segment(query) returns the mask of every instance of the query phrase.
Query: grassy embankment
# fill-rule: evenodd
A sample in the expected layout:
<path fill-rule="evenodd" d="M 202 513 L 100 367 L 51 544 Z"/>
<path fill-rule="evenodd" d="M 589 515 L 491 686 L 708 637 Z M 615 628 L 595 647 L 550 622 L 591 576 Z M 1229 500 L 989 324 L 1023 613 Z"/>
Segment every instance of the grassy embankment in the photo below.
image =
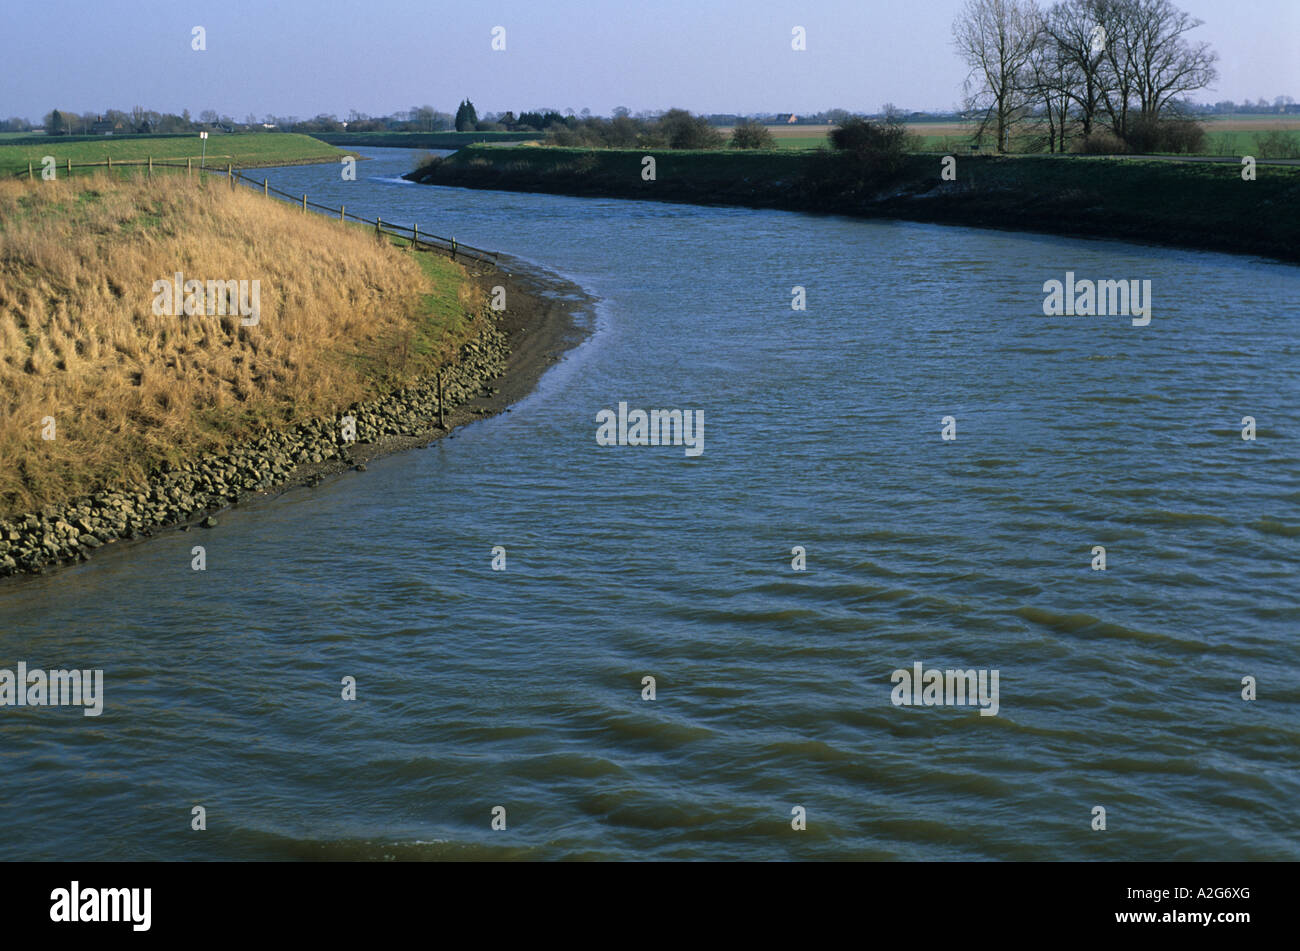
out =
<path fill-rule="evenodd" d="M 203 151 L 203 143 L 196 134 L 140 137 L 26 137 L 16 142 L 0 142 L 0 178 L 27 171 L 29 161 L 38 177 L 44 156 L 54 156 L 58 174 L 62 178 L 68 159 L 74 164 L 103 162 L 111 157 L 114 162 L 152 159 L 156 161 L 183 162 L 190 157 L 198 167 Z M 309 136 L 285 133 L 255 133 L 234 135 L 212 135 L 206 142 L 206 167 L 224 169 L 228 163 L 240 168 L 278 165 L 309 164 L 336 161 L 348 153 Z M 86 170 L 74 169 L 74 174 L 86 174 Z"/>
<path fill-rule="evenodd" d="M 0 514 L 29 510 L 111 486 L 141 482 L 152 467 L 222 450 L 264 427 L 282 427 L 333 412 L 431 373 L 478 331 L 483 304 L 461 266 L 438 254 L 406 254 L 365 226 L 343 225 L 215 180 L 190 182 L 184 174 L 141 176 L 130 179 L 104 175 L 65 181 L 0 180 L 0 408 Z M 238 316 L 155 316 L 153 283 L 180 271 L 189 278 L 260 280 L 261 314 L 256 326 L 241 326 Z M 55 419 L 55 439 L 42 439 L 42 419 Z"/>
<path fill-rule="evenodd" d="M 313 137 L 329 144 L 344 147 L 392 147 L 418 149 L 457 149 L 470 144 L 502 144 L 544 139 L 544 134 L 536 132 L 521 133 L 515 132 L 463 132 L 446 131 L 429 133 L 407 132 L 337 133 L 314 133 Z"/>
<path fill-rule="evenodd" d="M 957 181 L 940 181 L 940 156 L 910 154 L 897 178 L 872 180 L 848 155 L 823 152 L 773 151 L 668 151 L 482 147 L 471 146 L 443 159 L 434 159 L 406 177 L 431 184 L 565 194 L 758 207 L 962 224 L 1083 236 L 1102 236 L 1205 249 L 1258 254 L 1300 262 L 1300 167 L 1258 166 L 1256 181 L 1243 181 L 1239 165 L 1130 160 L 1068 156 L 957 156 Z M 656 155 L 657 180 L 641 180 L 643 155 Z"/>

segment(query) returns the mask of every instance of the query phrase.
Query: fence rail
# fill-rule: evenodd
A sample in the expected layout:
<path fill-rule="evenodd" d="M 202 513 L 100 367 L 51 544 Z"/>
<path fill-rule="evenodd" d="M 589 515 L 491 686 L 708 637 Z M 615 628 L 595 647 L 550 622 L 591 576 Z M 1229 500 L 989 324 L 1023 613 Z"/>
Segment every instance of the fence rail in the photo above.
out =
<path fill-rule="evenodd" d="M 496 264 L 500 253 L 460 243 L 453 237 L 444 237 L 419 231 L 418 224 L 407 227 L 383 222 L 381 218 L 371 219 L 346 212 L 345 204 L 335 208 L 310 201 L 306 194 L 294 195 L 271 186 L 266 178 L 259 181 L 234 168 L 228 163 L 225 170 L 200 166 L 197 170 L 202 175 L 228 178 L 232 189 L 238 181 L 260 191 L 267 197 L 274 196 L 300 206 L 305 213 L 310 208 L 337 218 L 342 222 L 349 220 L 376 227 L 376 234 L 409 239 L 412 248 L 418 247 L 447 252 L 454 260 L 458 255 Z M 151 158 L 84 163 L 73 163 L 69 158 L 63 166 L 70 177 L 74 168 L 96 168 L 145 167 L 151 174 L 154 167 L 186 169 L 190 175 L 195 169 L 190 158 L 183 164 L 178 162 L 156 161 Z M 15 172 L 15 177 L 34 179 L 33 163 L 29 162 L 27 170 Z"/>

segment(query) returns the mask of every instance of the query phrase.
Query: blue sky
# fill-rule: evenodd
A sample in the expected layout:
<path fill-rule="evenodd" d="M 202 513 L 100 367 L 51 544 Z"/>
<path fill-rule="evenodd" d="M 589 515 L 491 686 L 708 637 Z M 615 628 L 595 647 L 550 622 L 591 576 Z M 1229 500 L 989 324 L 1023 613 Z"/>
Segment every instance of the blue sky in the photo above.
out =
<path fill-rule="evenodd" d="M 456 3 L 386 0 L 234 2 L 13 0 L 0 9 L 0 59 L 4 60 L 0 115 L 38 119 L 53 107 L 83 111 L 140 106 L 166 111 L 214 109 L 241 119 L 247 114 L 384 113 L 426 103 L 450 112 L 467 95 L 482 112 L 542 107 L 606 113 L 619 104 L 635 111 L 679 106 L 704 112 L 811 111 L 834 107 L 873 112 L 888 100 L 906 108 L 943 109 L 959 103 L 964 72 L 950 45 L 950 25 L 963 0 L 825 0 L 803 3 L 744 0 L 546 0 Z M 1206 23 L 1195 35 L 1211 42 L 1221 55 L 1218 87 L 1197 97 L 1205 101 L 1300 95 L 1300 0 L 1175 0 Z M 791 27 L 806 27 L 808 51 L 790 50 Z M 207 51 L 191 50 L 191 27 L 206 28 Z M 506 27 L 506 52 L 491 51 L 491 29 Z"/>

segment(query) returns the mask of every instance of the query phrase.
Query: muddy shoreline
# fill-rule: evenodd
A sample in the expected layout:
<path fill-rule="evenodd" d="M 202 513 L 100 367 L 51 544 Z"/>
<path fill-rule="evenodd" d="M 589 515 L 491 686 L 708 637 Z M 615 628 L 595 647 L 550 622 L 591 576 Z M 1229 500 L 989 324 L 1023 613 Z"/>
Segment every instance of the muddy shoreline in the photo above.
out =
<path fill-rule="evenodd" d="M 443 368 L 444 429 L 439 425 L 438 378 L 431 376 L 326 417 L 314 419 L 290 429 L 260 432 L 229 452 L 207 455 L 153 472 L 144 485 L 107 489 L 57 506 L 0 519 L 0 577 L 10 584 L 22 576 L 46 573 L 106 551 L 117 551 L 166 531 L 219 528 L 218 514 L 241 503 L 274 497 L 294 488 L 312 488 L 351 469 L 363 473 L 369 461 L 396 452 L 426 446 L 467 424 L 503 412 L 531 392 L 547 369 L 590 335 L 593 298 L 571 281 L 505 258 L 497 265 L 470 260 L 465 266 L 470 278 L 490 297 L 494 286 L 506 288 L 506 306 L 477 337 L 462 346 L 457 364 Z M 355 439 L 348 439 L 348 416 L 354 420 Z"/>

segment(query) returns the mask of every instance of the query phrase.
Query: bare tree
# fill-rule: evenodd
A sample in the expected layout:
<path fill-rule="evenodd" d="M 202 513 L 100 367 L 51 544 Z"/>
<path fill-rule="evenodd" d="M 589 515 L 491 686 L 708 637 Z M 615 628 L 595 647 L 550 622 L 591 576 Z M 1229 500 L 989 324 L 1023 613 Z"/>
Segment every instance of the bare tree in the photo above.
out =
<path fill-rule="evenodd" d="M 1039 22 L 1039 38 L 1032 51 L 1026 68 L 1026 84 L 1036 103 L 1041 104 L 1048 127 L 1047 143 L 1049 152 L 1064 151 L 1072 122 L 1072 107 L 1079 90 L 1086 87 L 1085 77 L 1072 51 L 1058 43 L 1049 28 L 1047 15 L 1043 15 Z"/>
<path fill-rule="evenodd" d="M 969 107 L 980 114 L 979 135 L 983 135 L 991 126 L 995 132 L 998 151 L 1005 151 L 1011 128 L 1025 113 L 1029 100 L 1025 75 L 1032 52 L 1040 36 L 1037 10 L 1031 0 L 969 0 L 952 26 L 954 43 L 970 70 L 965 86 Z"/>
<path fill-rule="evenodd" d="M 1068 70 L 1071 81 L 1064 92 L 1075 105 L 1082 134 L 1086 137 L 1092 133 L 1095 119 L 1102 106 L 1105 80 L 1103 66 L 1105 43 L 1104 27 L 1099 22 L 1095 0 L 1063 0 L 1052 7 L 1045 16 L 1044 29 L 1057 48 L 1057 55 L 1063 62 L 1062 67 Z"/>
<path fill-rule="evenodd" d="M 1130 0 L 1131 8 L 1134 77 L 1134 90 L 1141 117 L 1150 123 L 1158 120 L 1162 110 L 1174 100 L 1186 93 L 1204 88 L 1215 81 L 1217 74 L 1214 65 L 1218 57 L 1206 42 L 1191 44 L 1184 35 L 1204 22 L 1177 8 L 1168 0 Z"/>
<path fill-rule="evenodd" d="M 421 106 L 413 107 L 410 111 L 410 120 L 418 125 L 418 131 L 432 132 L 437 111 L 430 105 L 426 104 Z"/>
<path fill-rule="evenodd" d="M 1105 44 L 1102 59 L 1102 101 L 1112 129 L 1122 139 L 1128 138 L 1130 130 L 1130 113 L 1137 109 L 1140 36 L 1139 0 L 1093 0 L 1093 10 L 1102 29 Z"/>
<path fill-rule="evenodd" d="M 1192 44 L 1183 35 L 1203 23 L 1175 6 L 1170 0 L 1090 0 L 1090 5 L 1104 31 L 1105 45 L 1102 76 L 1103 93 L 1102 100 L 1113 131 L 1122 138 L 1130 136 L 1135 120 L 1149 127 L 1157 121 L 1165 108 L 1185 93 L 1207 87 L 1218 77 L 1214 65 L 1218 58 L 1206 42 Z"/>

